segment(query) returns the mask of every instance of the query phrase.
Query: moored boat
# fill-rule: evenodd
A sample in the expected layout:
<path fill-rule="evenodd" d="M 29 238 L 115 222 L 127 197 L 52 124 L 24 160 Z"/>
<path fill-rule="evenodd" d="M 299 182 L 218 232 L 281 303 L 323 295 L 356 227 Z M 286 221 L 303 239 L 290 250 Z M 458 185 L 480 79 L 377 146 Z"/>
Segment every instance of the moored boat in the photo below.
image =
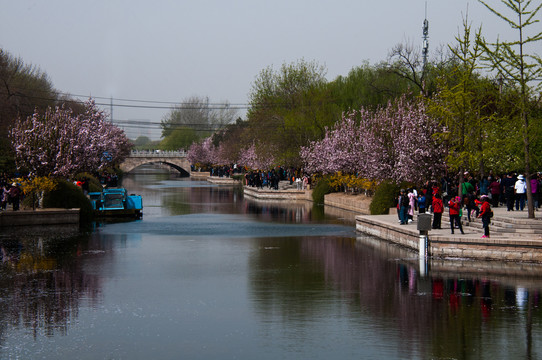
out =
<path fill-rule="evenodd" d="M 141 195 L 128 194 L 126 188 L 107 188 L 100 192 L 93 192 L 89 193 L 90 200 L 94 211 L 94 214 L 99 217 L 133 217 L 137 219 L 142 217 L 143 204 Z"/>

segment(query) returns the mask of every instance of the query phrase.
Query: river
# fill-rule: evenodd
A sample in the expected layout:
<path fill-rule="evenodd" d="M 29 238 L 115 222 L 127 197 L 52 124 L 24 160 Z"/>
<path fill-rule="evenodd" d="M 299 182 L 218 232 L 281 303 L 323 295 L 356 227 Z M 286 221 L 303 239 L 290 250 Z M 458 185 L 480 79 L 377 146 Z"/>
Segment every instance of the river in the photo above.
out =
<path fill-rule="evenodd" d="M 414 253 L 355 232 L 351 213 L 314 208 L 308 203 L 274 203 L 245 199 L 240 188 L 212 185 L 206 182 L 180 178 L 144 168 L 140 173 L 127 175 L 122 184 L 132 193 L 142 194 L 144 202 L 144 219 L 130 222 L 99 224 L 91 233 L 79 234 L 56 232 L 45 234 L 31 232 L 0 235 L 2 263 L 0 270 L 0 359 L 512 359 L 542 359 L 542 315 L 541 311 L 542 267 L 532 264 L 478 262 L 455 259 L 435 260 L 422 270 Z"/>

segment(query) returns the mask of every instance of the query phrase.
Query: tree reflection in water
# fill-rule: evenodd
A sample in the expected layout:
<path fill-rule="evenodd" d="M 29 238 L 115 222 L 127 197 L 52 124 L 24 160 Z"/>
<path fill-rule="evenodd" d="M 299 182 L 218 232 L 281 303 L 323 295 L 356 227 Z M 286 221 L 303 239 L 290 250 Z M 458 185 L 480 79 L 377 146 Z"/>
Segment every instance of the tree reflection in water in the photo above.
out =
<path fill-rule="evenodd" d="M 98 303 L 101 295 L 101 285 L 100 278 L 83 271 L 79 257 L 90 254 L 87 250 L 92 238 L 88 236 L 75 235 L 71 233 L 67 235 L 56 232 L 56 235 L 47 234 L 43 235 L 13 234 L 0 238 L 0 300 L 2 304 L 0 323 L 0 339 L 4 338 L 3 334 L 12 331 L 9 329 L 24 327 L 32 330 L 33 336 L 53 336 L 57 334 L 66 335 L 70 324 L 77 318 L 79 308 L 82 302 L 92 305 Z M 105 256 L 105 252 L 93 250 L 92 255 L 97 262 L 101 256 Z"/>
<path fill-rule="evenodd" d="M 493 353 L 495 358 L 509 357 L 524 352 L 529 359 L 537 356 L 531 353 L 533 321 L 539 324 L 542 320 L 540 305 L 541 284 L 539 279 L 542 269 L 539 265 L 531 264 L 462 261 L 458 259 L 431 261 L 428 276 L 420 276 L 417 254 L 368 236 L 356 238 L 307 238 L 298 242 L 293 239 L 261 239 L 262 244 L 250 263 L 258 270 L 252 272 L 252 290 L 259 314 L 264 322 L 271 323 L 273 317 L 287 319 L 291 328 L 305 327 L 326 312 L 332 297 L 344 297 L 352 314 L 357 314 L 360 322 L 369 321 L 380 339 L 393 327 L 397 331 L 405 357 L 416 356 L 422 345 L 421 354 L 430 354 L 435 358 L 467 358 L 477 351 L 483 351 L 485 359 Z"/>

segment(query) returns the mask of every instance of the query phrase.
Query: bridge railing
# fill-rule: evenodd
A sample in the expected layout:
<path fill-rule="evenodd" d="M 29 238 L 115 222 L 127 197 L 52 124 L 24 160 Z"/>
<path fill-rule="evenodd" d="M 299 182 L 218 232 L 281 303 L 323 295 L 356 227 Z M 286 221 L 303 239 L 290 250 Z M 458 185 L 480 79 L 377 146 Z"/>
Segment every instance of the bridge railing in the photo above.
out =
<path fill-rule="evenodd" d="M 171 158 L 185 157 L 187 156 L 187 152 L 183 150 L 181 151 L 174 151 L 152 150 L 133 150 L 131 153 L 130 157 L 173 157 Z"/>

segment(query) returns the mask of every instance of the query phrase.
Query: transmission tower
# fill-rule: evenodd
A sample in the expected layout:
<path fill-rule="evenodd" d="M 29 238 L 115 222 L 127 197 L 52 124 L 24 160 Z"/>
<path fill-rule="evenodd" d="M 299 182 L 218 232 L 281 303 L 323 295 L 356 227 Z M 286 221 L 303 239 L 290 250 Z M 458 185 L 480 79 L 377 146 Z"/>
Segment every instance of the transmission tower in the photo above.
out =
<path fill-rule="evenodd" d="M 425 4 L 425 19 L 423 23 L 423 47 L 422 51 L 423 57 L 423 72 L 425 72 L 427 62 L 428 54 L 429 43 L 428 40 L 429 36 L 428 35 L 429 23 L 427 19 L 427 1 Z"/>

